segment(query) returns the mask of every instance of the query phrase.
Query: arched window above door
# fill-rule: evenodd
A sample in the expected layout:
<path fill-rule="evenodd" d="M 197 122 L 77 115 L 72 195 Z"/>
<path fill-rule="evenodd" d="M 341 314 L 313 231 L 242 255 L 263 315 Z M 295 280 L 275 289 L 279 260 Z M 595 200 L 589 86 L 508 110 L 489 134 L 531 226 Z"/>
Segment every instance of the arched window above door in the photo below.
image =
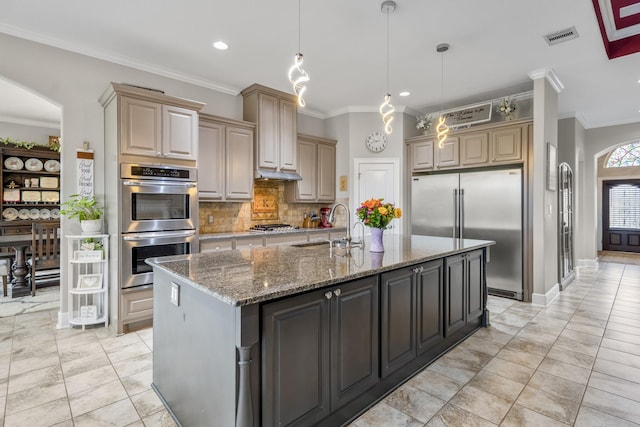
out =
<path fill-rule="evenodd" d="M 619 147 L 612 151 L 605 164 L 606 168 L 636 166 L 640 166 L 640 142 L 634 142 Z"/>

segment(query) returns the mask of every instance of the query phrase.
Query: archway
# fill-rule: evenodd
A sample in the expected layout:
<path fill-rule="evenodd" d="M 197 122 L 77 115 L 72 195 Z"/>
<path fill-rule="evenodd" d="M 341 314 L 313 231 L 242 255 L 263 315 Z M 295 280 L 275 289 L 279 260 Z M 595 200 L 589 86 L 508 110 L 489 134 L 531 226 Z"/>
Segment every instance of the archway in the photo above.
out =
<path fill-rule="evenodd" d="M 16 151 L 30 147 L 34 144 L 40 146 L 49 146 L 51 137 L 61 137 L 62 108 L 45 97 L 17 83 L 0 76 L 0 97 L 3 101 L 0 105 L 0 133 L 1 149 Z M 0 317 L 48 309 L 60 308 L 62 293 L 59 286 L 54 288 L 48 288 L 44 291 L 36 293 L 36 297 L 26 296 L 12 298 L 9 290 L 9 297 L 4 297 L 0 293 Z M 3 206 L 3 214 L 0 218 L 0 238 L 11 237 L 10 233 L 25 232 L 25 229 L 30 229 L 30 224 L 26 224 L 23 218 L 13 218 L 9 211 L 6 216 L 4 212 L 12 207 Z M 62 169 L 57 184 L 53 184 L 49 181 L 48 185 L 56 185 L 59 187 L 48 193 L 59 193 L 62 177 Z M 13 248 L 6 245 L 4 245 L 5 255 L 12 255 Z M 47 205 L 38 211 L 43 212 L 44 220 L 44 211 L 50 212 L 54 207 Z M 17 181 L 18 188 L 24 187 L 26 183 Z M 38 172 L 34 171 L 34 175 L 39 182 Z M 3 188 L 10 184 L 2 181 Z M 22 189 L 18 194 L 22 197 Z M 32 193 L 39 193 L 35 189 Z"/>
<path fill-rule="evenodd" d="M 598 205 L 597 209 L 598 219 L 598 237 L 602 239 L 598 250 L 632 252 L 640 253 L 640 199 L 640 162 L 629 162 L 629 157 L 624 155 L 628 148 L 638 148 L 638 140 L 634 140 L 616 144 L 596 154 Z"/>

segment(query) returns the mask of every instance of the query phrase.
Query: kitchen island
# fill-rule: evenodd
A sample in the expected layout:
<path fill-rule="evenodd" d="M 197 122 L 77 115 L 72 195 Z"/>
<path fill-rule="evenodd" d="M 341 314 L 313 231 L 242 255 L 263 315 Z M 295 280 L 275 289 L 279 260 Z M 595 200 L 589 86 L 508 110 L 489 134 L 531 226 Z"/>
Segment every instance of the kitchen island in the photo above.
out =
<path fill-rule="evenodd" d="M 475 330 L 488 323 L 485 265 L 492 241 L 419 236 L 389 235 L 385 236 L 385 253 L 370 253 L 367 240 L 364 248 L 330 249 L 328 244 L 286 245 L 151 259 L 146 261 L 154 268 L 154 318 L 153 387 L 174 418 L 183 426 L 338 425 L 346 423 Z"/>

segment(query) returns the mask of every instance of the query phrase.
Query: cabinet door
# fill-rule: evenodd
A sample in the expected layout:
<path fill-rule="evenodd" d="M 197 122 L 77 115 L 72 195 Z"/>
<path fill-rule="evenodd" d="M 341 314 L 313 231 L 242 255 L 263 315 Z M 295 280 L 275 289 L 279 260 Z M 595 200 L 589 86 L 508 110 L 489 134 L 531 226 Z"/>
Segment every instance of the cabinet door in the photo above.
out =
<path fill-rule="evenodd" d="M 162 105 L 155 102 L 136 99 L 122 96 L 121 99 L 121 109 L 120 113 L 121 125 L 121 153 L 124 154 L 150 156 L 156 157 L 161 155 L 162 127 Z"/>
<path fill-rule="evenodd" d="M 281 99 L 280 98 L 279 103 L 279 169 L 290 171 L 297 171 L 298 167 L 297 162 L 297 110 L 296 103 Z"/>
<path fill-rule="evenodd" d="M 253 196 L 254 171 L 252 166 L 253 164 L 253 153 L 254 135 L 252 131 L 247 129 L 228 127 L 226 129 L 226 171 L 225 196 L 227 200 L 250 200 Z"/>
<path fill-rule="evenodd" d="M 434 140 L 432 139 L 430 140 L 416 143 L 411 145 L 412 163 L 412 171 L 418 171 L 431 170 L 434 165 Z"/>
<path fill-rule="evenodd" d="M 331 410 L 334 411 L 348 402 L 359 396 L 378 382 L 378 370 L 379 366 L 378 351 L 379 343 L 378 320 L 378 281 L 376 276 L 358 280 L 341 285 L 334 289 L 334 297 L 331 301 Z"/>
<path fill-rule="evenodd" d="M 417 276 L 417 353 L 421 354 L 430 349 L 444 340 L 443 313 L 444 302 L 443 287 L 443 267 L 442 260 L 436 260 L 422 265 Z"/>
<path fill-rule="evenodd" d="M 193 160 L 197 160 L 198 136 L 198 112 L 181 107 L 162 105 L 162 122 L 163 126 L 162 141 L 162 145 L 163 157 L 176 159 Z"/>
<path fill-rule="evenodd" d="M 262 93 L 258 95 L 258 121 L 257 125 L 258 133 L 257 151 L 258 159 L 258 167 L 274 170 L 278 169 L 279 161 L 279 151 L 278 147 L 279 141 L 279 107 L 278 98 Z"/>
<path fill-rule="evenodd" d="M 318 158 L 317 189 L 317 195 L 318 201 L 324 201 L 331 202 L 335 200 L 336 180 L 336 149 L 335 145 L 322 144 L 318 144 L 317 153 Z M 300 173 L 303 170 L 300 164 Z"/>
<path fill-rule="evenodd" d="M 416 336 L 415 332 L 416 308 L 416 300 L 415 273 L 412 268 L 405 268 L 381 274 L 381 375 L 383 379 L 416 357 Z"/>
<path fill-rule="evenodd" d="M 461 161 L 462 165 L 480 165 L 488 163 L 489 157 L 488 133 L 484 132 L 482 133 L 463 135 L 460 137 L 461 151 Z"/>
<path fill-rule="evenodd" d="M 465 255 L 459 255 L 445 258 L 445 282 L 446 286 L 445 309 L 445 336 L 448 336 L 464 326 L 466 322 L 466 317 L 465 302 L 466 298 L 465 291 Z"/>
<path fill-rule="evenodd" d="M 300 140 L 298 143 L 298 152 L 300 168 L 300 174 L 303 179 L 294 183 L 297 188 L 296 200 L 301 201 L 314 201 L 317 197 L 317 185 L 318 169 L 317 152 L 318 144 L 311 142 Z"/>
<path fill-rule="evenodd" d="M 438 168 L 454 167 L 459 165 L 459 137 L 450 137 L 445 139 L 441 148 L 437 144 L 435 149 L 436 155 L 436 163 Z"/>
<path fill-rule="evenodd" d="M 224 194 L 224 161 L 225 157 L 224 144 L 224 137 L 225 127 L 218 124 L 206 122 L 201 122 L 199 129 L 199 151 L 198 174 L 198 191 L 200 199 L 221 200 Z"/>
<path fill-rule="evenodd" d="M 467 322 L 468 322 L 481 316 L 483 311 L 484 294 L 483 293 L 484 270 L 483 254 L 482 249 L 468 253 L 466 256 L 467 278 L 468 287 L 467 296 Z"/>
<path fill-rule="evenodd" d="M 491 159 L 492 163 L 505 163 L 522 161 L 522 126 L 517 126 L 515 127 L 505 128 L 491 132 Z"/>
<path fill-rule="evenodd" d="M 262 406 L 264 426 L 282 426 L 298 423 L 302 425 L 310 425 L 326 416 L 330 413 L 329 395 L 330 391 L 329 375 L 330 345 L 330 301 L 324 295 L 326 291 L 320 291 L 289 298 L 278 302 L 264 305 L 263 313 L 262 358 Z"/>

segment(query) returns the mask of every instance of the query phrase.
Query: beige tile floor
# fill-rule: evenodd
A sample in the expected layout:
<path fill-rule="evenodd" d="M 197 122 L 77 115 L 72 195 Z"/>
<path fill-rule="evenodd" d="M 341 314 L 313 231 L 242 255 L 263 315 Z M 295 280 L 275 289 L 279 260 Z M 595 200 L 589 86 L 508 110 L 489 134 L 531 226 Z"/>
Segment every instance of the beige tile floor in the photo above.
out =
<path fill-rule="evenodd" d="M 640 266 L 615 263 L 601 263 L 598 268 L 581 268 L 578 279 L 547 308 L 491 297 L 490 304 L 492 326 L 479 331 L 402 386 L 354 422 L 353 426 L 564 426 L 617 426 L 640 425 Z M 56 330 L 56 309 L 0 318 L 0 418 L 3 426 L 171 426 L 175 425 L 150 387 L 152 376 L 152 330 L 148 329 L 116 337 L 106 328 Z"/>

